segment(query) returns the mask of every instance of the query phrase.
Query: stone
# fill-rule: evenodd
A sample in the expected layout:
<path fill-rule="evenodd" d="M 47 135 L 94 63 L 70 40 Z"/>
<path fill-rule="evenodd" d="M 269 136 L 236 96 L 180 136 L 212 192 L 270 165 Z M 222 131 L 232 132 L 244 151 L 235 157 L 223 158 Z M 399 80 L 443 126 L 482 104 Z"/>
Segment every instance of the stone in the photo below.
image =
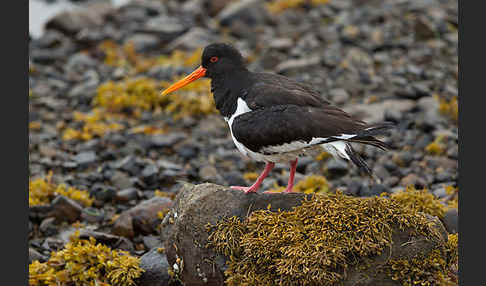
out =
<path fill-rule="evenodd" d="M 308 69 L 314 66 L 316 66 L 320 64 L 321 60 L 319 56 L 307 56 L 302 58 L 296 59 L 290 59 L 283 62 L 279 64 L 275 67 L 275 71 L 276 73 L 288 75 L 294 73 Z"/>
<path fill-rule="evenodd" d="M 346 105 L 342 109 L 352 115 L 359 117 L 368 123 L 375 123 L 382 122 L 385 117 L 385 112 L 388 110 L 394 110 L 394 112 L 404 113 L 409 111 L 413 109 L 416 105 L 416 101 L 409 99 L 390 99 L 370 104 L 358 104 Z"/>
<path fill-rule="evenodd" d="M 200 27 L 193 27 L 185 33 L 172 41 L 164 48 L 168 52 L 175 50 L 193 51 L 199 48 L 207 46 L 211 43 L 216 42 L 218 38 L 212 33 L 208 30 Z"/>
<path fill-rule="evenodd" d="M 115 171 L 113 175 L 111 176 L 110 180 L 114 187 L 118 189 L 125 189 L 134 187 L 134 183 L 126 173 L 118 171 Z"/>
<path fill-rule="evenodd" d="M 345 161 L 333 158 L 332 158 L 326 162 L 325 166 L 327 173 L 327 177 L 332 180 L 333 179 L 341 177 L 347 174 L 349 170 L 349 166 Z"/>
<path fill-rule="evenodd" d="M 150 33 L 157 35 L 161 43 L 168 43 L 184 33 L 184 32 L 188 30 L 189 26 L 188 24 L 184 22 L 178 17 L 174 17 L 165 15 L 161 15 L 161 16 L 150 18 L 145 24 L 141 32 Z"/>
<path fill-rule="evenodd" d="M 42 254 L 35 249 L 31 247 L 30 246 L 28 250 L 29 252 L 28 262 L 30 265 L 33 261 L 46 262 L 48 259 L 48 257 Z"/>
<path fill-rule="evenodd" d="M 445 214 L 442 220 L 446 229 L 448 232 L 453 234 L 458 232 L 459 231 L 458 224 L 458 210 L 454 208 L 450 209 L 445 213 Z"/>
<path fill-rule="evenodd" d="M 151 143 L 152 146 L 156 148 L 163 148 L 172 147 L 172 146 L 186 138 L 188 136 L 184 133 L 174 132 L 175 133 L 171 133 L 162 135 L 156 135 L 152 136 Z"/>
<path fill-rule="evenodd" d="M 132 238 L 138 233 L 147 234 L 154 233 L 157 226 L 153 224 L 156 223 L 158 219 L 158 212 L 164 211 L 172 207 L 172 202 L 169 198 L 156 196 L 148 200 L 144 201 L 132 208 L 121 213 L 119 218 L 115 222 L 113 228 L 113 233 L 117 235 Z"/>
<path fill-rule="evenodd" d="M 252 211 L 266 209 L 270 211 L 291 210 L 293 206 L 298 206 L 307 195 L 300 193 L 282 193 L 272 194 L 256 193 L 248 194 L 217 185 L 206 183 L 198 185 L 187 184 L 182 187 L 175 200 L 174 206 L 166 216 L 162 223 L 161 239 L 164 243 L 168 263 L 184 285 L 224 285 L 224 270 L 228 267 L 224 256 L 217 254 L 210 248 L 206 247 L 208 235 L 207 224 L 213 225 L 222 219 L 234 216 L 245 219 Z M 371 271 L 391 259 L 404 256 L 411 257 L 419 253 L 428 254 L 441 242 L 416 237 L 412 242 L 408 231 L 403 231 L 396 228 L 393 232 L 393 243 L 390 249 L 384 250 L 382 254 L 375 257 L 370 257 Z M 342 285 L 395 285 L 391 278 L 384 275 L 373 276 L 370 272 L 361 270 L 357 267 L 347 270 L 347 276 Z M 439 232 L 443 244 L 447 239 L 447 234 L 441 223 L 436 217 L 428 216 L 433 226 Z"/>
<path fill-rule="evenodd" d="M 92 5 L 88 8 L 71 11 L 62 12 L 58 14 L 49 20 L 45 25 L 45 30 L 52 29 L 57 30 L 62 32 L 68 35 L 74 35 L 84 29 L 97 28 L 101 27 L 104 23 L 104 16 L 111 12 L 113 8 L 110 3 L 97 3 Z"/>
<path fill-rule="evenodd" d="M 55 223 L 56 218 L 52 217 L 47 217 L 49 218 L 45 218 L 41 223 L 39 227 L 39 230 L 46 236 L 50 236 L 55 235 L 58 231 L 57 226 L 53 223 Z"/>
<path fill-rule="evenodd" d="M 114 199 L 119 202 L 128 202 L 128 201 L 137 199 L 138 195 L 138 190 L 135 188 L 126 188 L 128 189 L 124 189 L 117 192 Z"/>
<path fill-rule="evenodd" d="M 67 221 L 72 223 L 79 219 L 82 212 L 83 208 L 80 204 L 73 200 L 69 198 L 62 195 L 58 195 L 51 203 L 52 209 L 49 215 L 55 217 L 59 221 Z"/>
<path fill-rule="evenodd" d="M 211 259 L 216 257 L 213 251 L 205 247 L 208 234 L 205 226 L 209 223 L 214 224 L 221 218 L 234 216 L 245 217 L 249 212 L 260 209 L 266 209 L 271 204 L 270 210 L 275 211 L 280 210 L 289 210 L 301 202 L 306 195 L 300 193 L 278 194 L 246 194 L 241 191 L 233 190 L 215 184 L 205 183 L 206 184 L 194 185 L 186 184 L 180 190 L 173 207 L 163 220 L 162 224 L 161 239 L 164 244 L 169 265 L 176 263 L 176 255 L 182 255 L 179 251 L 185 248 L 184 260 L 193 262 L 184 265 L 184 270 L 181 274 L 181 278 L 185 285 L 222 285 L 224 278 L 222 268 L 225 262 L 220 259 L 211 263 Z M 206 275 L 207 284 L 197 274 Z M 174 249 L 175 244 L 178 250 Z"/>
<path fill-rule="evenodd" d="M 92 237 L 96 239 L 97 243 L 101 243 L 110 247 L 114 249 L 119 249 L 127 251 L 133 251 L 134 249 L 133 245 L 131 241 L 124 237 L 114 235 L 102 232 L 92 230 L 84 228 L 81 228 L 79 234 L 80 239 L 88 239 Z"/>
<path fill-rule="evenodd" d="M 129 37 L 124 41 L 127 43 L 131 43 L 134 45 L 135 51 L 139 53 L 143 53 L 149 51 L 159 48 L 160 44 L 160 40 L 158 36 L 150 34 L 138 33 Z"/>
<path fill-rule="evenodd" d="M 411 186 L 409 185 L 413 186 L 418 189 L 422 189 L 425 187 L 427 187 L 427 184 L 425 180 L 417 175 L 413 173 L 411 173 L 401 179 L 399 185 L 404 187 Z"/>
<path fill-rule="evenodd" d="M 142 238 L 143 243 L 147 249 L 152 249 L 156 247 L 162 247 L 162 242 L 160 241 L 160 237 L 159 237 L 155 235 L 147 235 Z"/>
<path fill-rule="evenodd" d="M 381 193 L 389 193 L 389 187 L 388 189 L 385 185 L 379 184 L 373 184 L 373 185 L 365 187 L 360 189 L 360 196 L 365 197 L 380 196 Z"/>
<path fill-rule="evenodd" d="M 155 247 L 140 257 L 140 262 L 139 266 L 145 270 L 142 274 L 140 278 L 137 279 L 137 286 L 165 286 L 170 285 L 171 278 L 168 273 L 169 265 L 165 254 L 158 251 L 158 247 Z"/>
<path fill-rule="evenodd" d="M 253 26 L 264 23 L 264 21 L 268 18 L 268 14 L 262 2 L 258 0 L 244 0 L 232 2 L 224 7 L 218 14 L 216 18 L 222 26 L 228 26 L 235 22 L 240 22 L 240 21 L 249 26 Z"/>
<path fill-rule="evenodd" d="M 95 162 L 97 159 L 96 153 L 93 151 L 89 151 L 85 152 L 82 152 L 74 156 L 73 159 L 79 166 L 85 166 Z"/>

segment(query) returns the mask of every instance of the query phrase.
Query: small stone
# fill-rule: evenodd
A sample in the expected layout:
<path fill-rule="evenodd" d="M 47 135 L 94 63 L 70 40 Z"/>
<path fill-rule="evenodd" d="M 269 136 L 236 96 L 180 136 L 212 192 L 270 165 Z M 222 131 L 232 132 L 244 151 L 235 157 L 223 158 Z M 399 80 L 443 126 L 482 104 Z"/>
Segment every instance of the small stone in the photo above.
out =
<path fill-rule="evenodd" d="M 156 228 L 155 224 L 159 220 L 158 213 L 171 208 L 172 202 L 169 198 L 156 196 L 148 200 L 144 201 L 132 208 L 126 211 L 124 211 L 116 221 L 113 227 L 113 232 L 114 234 L 130 238 L 134 237 L 137 233 L 148 234 L 155 232 Z"/>
<path fill-rule="evenodd" d="M 458 210 L 454 208 L 450 209 L 445 213 L 443 220 L 442 218 L 442 220 L 445 226 L 445 227 L 448 232 L 453 234 L 458 232 Z"/>
<path fill-rule="evenodd" d="M 88 165 L 95 162 L 97 159 L 96 153 L 93 151 L 86 151 L 88 152 L 84 152 L 80 153 L 73 157 L 73 159 L 78 165 L 83 166 Z"/>
<path fill-rule="evenodd" d="M 137 33 L 129 37 L 124 41 L 127 43 L 131 43 L 134 45 L 135 51 L 141 53 L 153 50 L 159 48 L 160 44 L 160 40 L 158 36 L 150 34 Z"/>
<path fill-rule="evenodd" d="M 57 218 L 51 217 L 47 217 L 49 218 L 45 218 L 41 223 L 39 227 L 39 229 L 43 234 L 45 236 L 52 236 L 58 233 L 58 229 L 56 225 L 54 223 L 56 219 Z"/>
<path fill-rule="evenodd" d="M 145 270 L 137 281 L 137 285 L 142 286 L 161 286 L 170 285 L 171 278 L 168 273 L 169 266 L 166 255 L 158 251 L 158 247 L 154 247 L 147 253 L 140 257 L 140 262 L 139 266 Z"/>
<path fill-rule="evenodd" d="M 373 184 L 372 186 L 360 189 L 360 196 L 365 197 L 380 196 L 381 193 L 388 193 L 390 192 L 389 188 L 384 185 L 380 184 Z"/>
<path fill-rule="evenodd" d="M 99 223 L 103 221 L 104 219 L 104 211 L 93 207 L 88 207 L 82 210 L 84 211 L 81 214 L 81 218 L 86 221 L 88 222 L 95 223 Z"/>
<path fill-rule="evenodd" d="M 155 164 L 152 164 L 148 165 L 142 170 L 141 175 L 145 180 L 151 180 L 156 179 L 159 170 L 158 168 Z"/>
<path fill-rule="evenodd" d="M 171 147 L 177 143 L 181 141 L 187 137 L 188 136 L 184 133 L 169 133 L 171 134 L 158 135 L 154 135 L 151 140 L 151 145 L 156 148 L 160 148 Z"/>
<path fill-rule="evenodd" d="M 126 189 L 120 190 L 120 191 L 116 193 L 115 198 L 116 201 L 121 202 L 128 202 L 128 201 L 137 199 L 138 195 L 138 190 L 135 188 L 128 188 Z"/>
<path fill-rule="evenodd" d="M 240 22 L 250 26 L 254 26 L 263 23 L 267 19 L 268 15 L 267 11 L 260 0 L 243 0 L 241 1 L 231 2 L 230 4 L 225 6 L 223 10 L 216 16 L 222 26 L 228 26 L 235 22 Z"/>
<path fill-rule="evenodd" d="M 209 44 L 217 41 L 217 37 L 212 33 L 208 30 L 200 27 L 193 27 L 188 31 L 175 39 L 168 44 L 165 49 L 168 51 L 178 50 L 191 51 L 198 49 L 198 48 L 207 46 Z"/>
<path fill-rule="evenodd" d="M 400 180 L 400 186 L 402 186 L 406 187 L 411 185 L 418 189 L 422 189 L 427 186 L 427 184 L 424 179 L 421 178 L 415 174 L 412 173 L 408 175 Z"/>
<path fill-rule="evenodd" d="M 118 189 L 124 189 L 131 188 L 135 185 L 134 184 L 130 178 L 126 173 L 118 171 L 115 171 L 113 175 L 111 176 L 110 180 L 114 187 Z"/>
<path fill-rule="evenodd" d="M 94 196 L 97 200 L 104 201 L 104 202 L 111 201 L 114 197 L 116 194 L 116 190 L 114 187 L 100 183 L 94 183 L 90 190 L 90 195 Z"/>
<path fill-rule="evenodd" d="M 349 167 L 347 163 L 342 160 L 337 160 L 339 159 L 332 158 L 326 162 L 326 168 L 329 179 L 332 179 L 341 177 L 347 174 L 349 170 Z"/>
<path fill-rule="evenodd" d="M 210 165 L 204 165 L 199 171 L 199 177 L 204 181 L 213 181 L 217 176 L 218 178 L 219 174 L 217 170 L 214 166 Z"/>
<path fill-rule="evenodd" d="M 28 263 L 30 264 L 34 261 L 45 262 L 48 260 L 48 257 L 44 255 L 43 255 L 39 252 L 33 248 L 31 247 L 29 247 L 29 259 Z"/>
<path fill-rule="evenodd" d="M 162 244 L 159 237 L 154 235 L 147 235 L 149 236 L 144 236 L 143 239 L 142 238 L 144 244 L 147 249 L 152 249 L 156 247 L 161 247 L 162 245 Z"/>
<path fill-rule="evenodd" d="M 60 221 L 64 221 L 73 222 L 79 219 L 83 209 L 83 207 L 75 201 L 62 195 L 58 195 L 51 203 L 52 207 L 50 214 Z"/>
<path fill-rule="evenodd" d="M 337 104 L 342 104 L 347 103 L 350 97 L 349 93 L 345 90 L 341 88 L 336 88 L 338 89 L 333 89 L 329 91 L 329 94 L 333 102 L 334 102 Z"/>

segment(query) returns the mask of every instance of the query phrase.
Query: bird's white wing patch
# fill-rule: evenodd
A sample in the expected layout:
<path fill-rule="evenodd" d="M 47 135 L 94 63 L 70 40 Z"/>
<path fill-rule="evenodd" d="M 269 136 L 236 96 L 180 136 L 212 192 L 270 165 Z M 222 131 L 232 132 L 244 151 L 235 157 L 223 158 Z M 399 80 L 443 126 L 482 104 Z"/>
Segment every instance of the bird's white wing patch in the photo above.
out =
<path fill-rule="evenodd" d="M 253 153 L 252 151 L 248 149 L 242 144 L 238 141 L 236 139 L 233 134 L 232 129 L 232 125 L 235 118 L 240 115 L 252 111 L 248 106 L 246 102 L 241 98 L 237 98 L 237 109 L 227 121 L 230 129 L 231 136 L 235 145 L 242 154 L 248 156 L 250 152 Z M 226 117 L 225 120 L 227 119 Z"/>
<path fill-rule="evenodd" d="M 350 158 L 346 151 L 346 144 L 348 144 L 344 141 L 336 141 L 332 142 L 320 145 L 324 149 L 335 157 L 339 158 L 343 158 L 349 160 L 350 160 Z"/>

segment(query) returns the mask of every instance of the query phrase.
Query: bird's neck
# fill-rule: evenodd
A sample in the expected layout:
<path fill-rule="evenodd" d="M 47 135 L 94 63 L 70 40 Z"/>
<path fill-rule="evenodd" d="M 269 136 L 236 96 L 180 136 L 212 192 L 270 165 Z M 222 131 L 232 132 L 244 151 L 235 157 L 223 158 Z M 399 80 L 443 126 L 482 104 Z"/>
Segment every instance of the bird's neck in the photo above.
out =
<path fill-rule="evenodd" d="M 211 90 L 213 94 L 216 107 L 223 117 L 229 118 L 236 110 L 238 97 L 245 99 L 248 90 L 251 84 L 250 77 L 250 72 L 246 69 L 239 69 L 226 74 L 222 74 L 211 79 Z"/>

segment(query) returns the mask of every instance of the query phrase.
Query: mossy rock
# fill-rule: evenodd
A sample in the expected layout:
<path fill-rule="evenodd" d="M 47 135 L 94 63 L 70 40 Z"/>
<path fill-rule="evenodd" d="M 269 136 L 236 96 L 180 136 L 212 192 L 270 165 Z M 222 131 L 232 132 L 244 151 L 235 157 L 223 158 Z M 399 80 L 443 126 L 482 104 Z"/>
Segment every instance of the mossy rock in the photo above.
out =
<path fill-rule="evenodd" d="M 162 222 L 162 234 L 171 275 L 185 285 L 391 285 L 401 285 L 385 267 L 394 259 L 411 259 L 418 256 L 428 256 L 434 251 L 446 256 L 447 233 L 438 218 L 403 208 L 388 198 L 353 198 L 338 194 L 321 196 L 298 193 L 248 194 L 212 184 L 188 185 L 182 187 L 171 210 Z M 317 234 L 329 223 L 319 225 L 322 214 L 314 215 L 319 208 L 326 211 L 335 207 L 332 217 L 346 220 L 352 212 L 356 215 L 353 219 L 365 221 L 379 229 L 370 231 L 373 242 L 362 247 L 352 241 L 344 246 L 339 244 L 335 250 L 325 248 L 335 242 Z M 354 204 L 358 207 L 363 207 L 363 211 L 343 212 L 341 202 Z M 335 233 L 336 238 L 346 232 L 353 238 L 353 228 L 349 229 L 344 222 L 335 224 L 343 233 Z M 379 210 L 388 214 L 383 216 L 390 219 L 389 224 L 380 223 Z M 296 255 L 293 251 L 306 250 L 310 255 Z M 294 229 L 301 227 L 301 222 L 307 229 L 294 234 Z M 322 245 L 312 246 L 320 238 Z M 326 283 L 327 279 L 334 279 L 334 283 Z M 309 261 L 304 261 L 303 256 L 308 256 Z M 290 223 L 285 224 L 287 218 L 291 218 Z M 334 252 L 340 254 L 332 258 Z M 306 223 L 307 218 L 314 221 Z M 389 203 L 393 207 L 388 211 Z M 330 262 L 324 262 L 328 257 Z"/>

